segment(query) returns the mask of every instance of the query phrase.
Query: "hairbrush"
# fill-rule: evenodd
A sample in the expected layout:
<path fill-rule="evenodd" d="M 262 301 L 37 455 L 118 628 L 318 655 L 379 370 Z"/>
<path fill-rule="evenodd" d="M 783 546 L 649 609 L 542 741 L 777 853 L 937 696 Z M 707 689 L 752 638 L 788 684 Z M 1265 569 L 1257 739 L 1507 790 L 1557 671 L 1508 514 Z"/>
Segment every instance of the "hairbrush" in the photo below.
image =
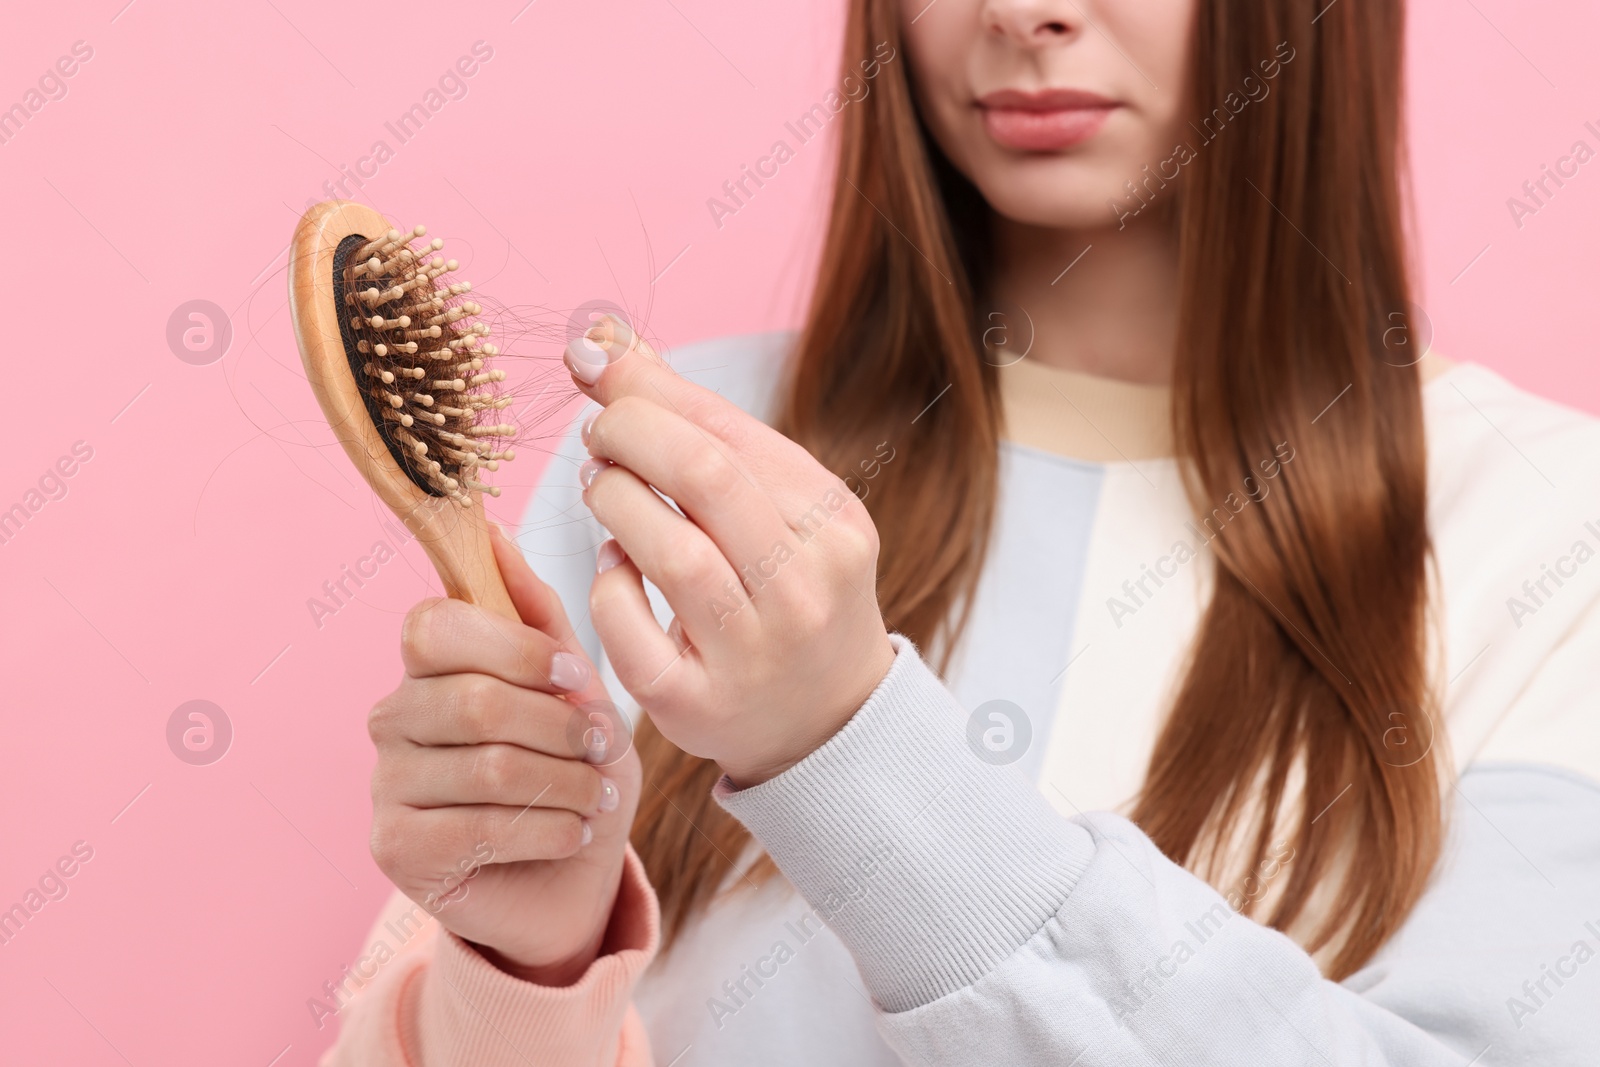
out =
<path fill-rule="evenodd" d="M 501 413 L 512 401 L 500 392 L 505 373 L 485 366 L 499 351 L 485 340 L 491 328 L 477 319 L 483 308 L 468 297 L 471 283 L 446 279 L 459 265 L 438 255 L 443 241 L 425 239 L 426 227 L 400 230 L 371 208 L 350 201 L 327 201 L 309 208 L 297 226 L 291 247 L 290 312 L 306 373 L 326 419 L 360 474 L 423 546 L 449 595 L 514 619 L 518 616 L 498 571 L 480 493 L 499 494 L 479 478 L 515 455 L 508 444 L 516 432 Z"/>

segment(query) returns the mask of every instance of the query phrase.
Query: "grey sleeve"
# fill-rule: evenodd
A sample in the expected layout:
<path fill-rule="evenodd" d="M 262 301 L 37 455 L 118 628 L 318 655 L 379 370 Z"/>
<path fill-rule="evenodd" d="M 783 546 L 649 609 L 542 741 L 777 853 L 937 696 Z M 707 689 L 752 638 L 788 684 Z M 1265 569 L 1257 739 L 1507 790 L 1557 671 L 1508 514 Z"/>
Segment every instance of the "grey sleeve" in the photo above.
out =
<path fill-rule="evenodd" d="M 582 645 L 591 658 L 599 663 L 603 651 L 588 615 L 589 590 L 595 571 L 597 549 L 607 536 L 582 499 L 577 470 L 589 456 L 578 434 L 578 425 L 588 413 L 599 409 L 588 403 L 558 436 L 548 442 L 552 453 L 531 496 L 518 530 L 506 532 L 512 536 L 533 570 L 559 597 Z"/>
<path fill-rule="evenodd" d="M 740 792 L 721 782 L 718 800 L 753 831 L 787 876 L 848 946 L 879 1009 L 880 1030 L 907 1063 L 938 1067 L 986 1063 L 1095 1067 L 1159 1063 L 1336 1066 L 1364 1064 L 1494 1067 L 1600 1064 L 1600 786 L 1571 773 L 1528 765 L 1475 768 L 1458 785 L 1447 853 L 1429 891 L 1402 929 L 1367 967 L 1340 984 L 1325 980 L 1310 957 L 1291 939 L 1236 913 L 1212 887 L 1170 861 L 1129 821 L 1102 812 L 1063 819 L 1021 775 L 974 759 L 966 743 L 966 716 L 908 643 L 897 638 L 898 656 L 887 678 L 847 726 L 808 758 L 767 783 Z"/>

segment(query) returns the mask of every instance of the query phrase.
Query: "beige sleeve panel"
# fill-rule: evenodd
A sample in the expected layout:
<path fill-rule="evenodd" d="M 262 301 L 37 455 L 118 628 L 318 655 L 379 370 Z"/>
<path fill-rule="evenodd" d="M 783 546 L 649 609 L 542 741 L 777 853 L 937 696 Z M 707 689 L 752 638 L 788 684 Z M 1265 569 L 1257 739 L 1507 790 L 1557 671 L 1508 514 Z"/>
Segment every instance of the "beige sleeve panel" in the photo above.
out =
<path fill-rule="evenodd" d="M 1475 763 L 1514 762 L 1547 764 L 1571 770 L 1600 783 L 1600 601 L 1595 601 L 1550 654 L 1476 754 Z"/>

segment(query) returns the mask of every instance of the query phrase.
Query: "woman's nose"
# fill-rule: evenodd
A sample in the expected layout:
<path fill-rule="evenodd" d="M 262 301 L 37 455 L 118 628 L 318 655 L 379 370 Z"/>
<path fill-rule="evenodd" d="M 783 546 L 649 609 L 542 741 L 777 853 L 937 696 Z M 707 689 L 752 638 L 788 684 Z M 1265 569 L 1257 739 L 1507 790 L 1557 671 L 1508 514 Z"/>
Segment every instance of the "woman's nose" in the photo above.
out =
<path fill-rule="evenodd" d="M 1088 21 L 1081 8 L 1071 0 L 986 0 L 982 14 L 985 31 L 1007 37 L 1019 46 L 1032 47 L 1060 43 L 1077 35 Z"/>

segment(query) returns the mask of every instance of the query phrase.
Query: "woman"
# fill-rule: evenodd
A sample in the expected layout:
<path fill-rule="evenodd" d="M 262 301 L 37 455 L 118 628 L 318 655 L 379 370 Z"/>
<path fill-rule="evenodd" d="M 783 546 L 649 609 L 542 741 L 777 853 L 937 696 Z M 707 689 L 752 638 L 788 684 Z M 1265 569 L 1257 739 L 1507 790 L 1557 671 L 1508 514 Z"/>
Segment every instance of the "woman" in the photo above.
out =
<path fill-rule="evenodd" d="M 521 540 L 545 586 L 504 540 L 497 551 L 526 625 L 496 621 L 452 601 L 419 604 L 402 637 L 408 678 L 375 709 L 374 856 L 405 894 L 377 928 L 330 1063 L 1145 1063 L 1592 1063 L 1600 942 L 1600 741 L 1591 666 L 1600 645 L 1600 431 L 1593 420 L 1522 394 L 1486 370 L 1430 357 L 1408 286 L 1399 176 L 1400 3 L 1284 0 L 943 0 L 929 5 L 855 0 L 844 69 L 871 89 L 842 110 L 838 181 L 817 286 L 802 334 L 692 347 L 666 367 L 623 322 L 607 319 L 567 350 L 575 384 L 601 407 L 552 466 Z M 627 691 L 645 714 L 635 747 L 600 702 Z"/>

